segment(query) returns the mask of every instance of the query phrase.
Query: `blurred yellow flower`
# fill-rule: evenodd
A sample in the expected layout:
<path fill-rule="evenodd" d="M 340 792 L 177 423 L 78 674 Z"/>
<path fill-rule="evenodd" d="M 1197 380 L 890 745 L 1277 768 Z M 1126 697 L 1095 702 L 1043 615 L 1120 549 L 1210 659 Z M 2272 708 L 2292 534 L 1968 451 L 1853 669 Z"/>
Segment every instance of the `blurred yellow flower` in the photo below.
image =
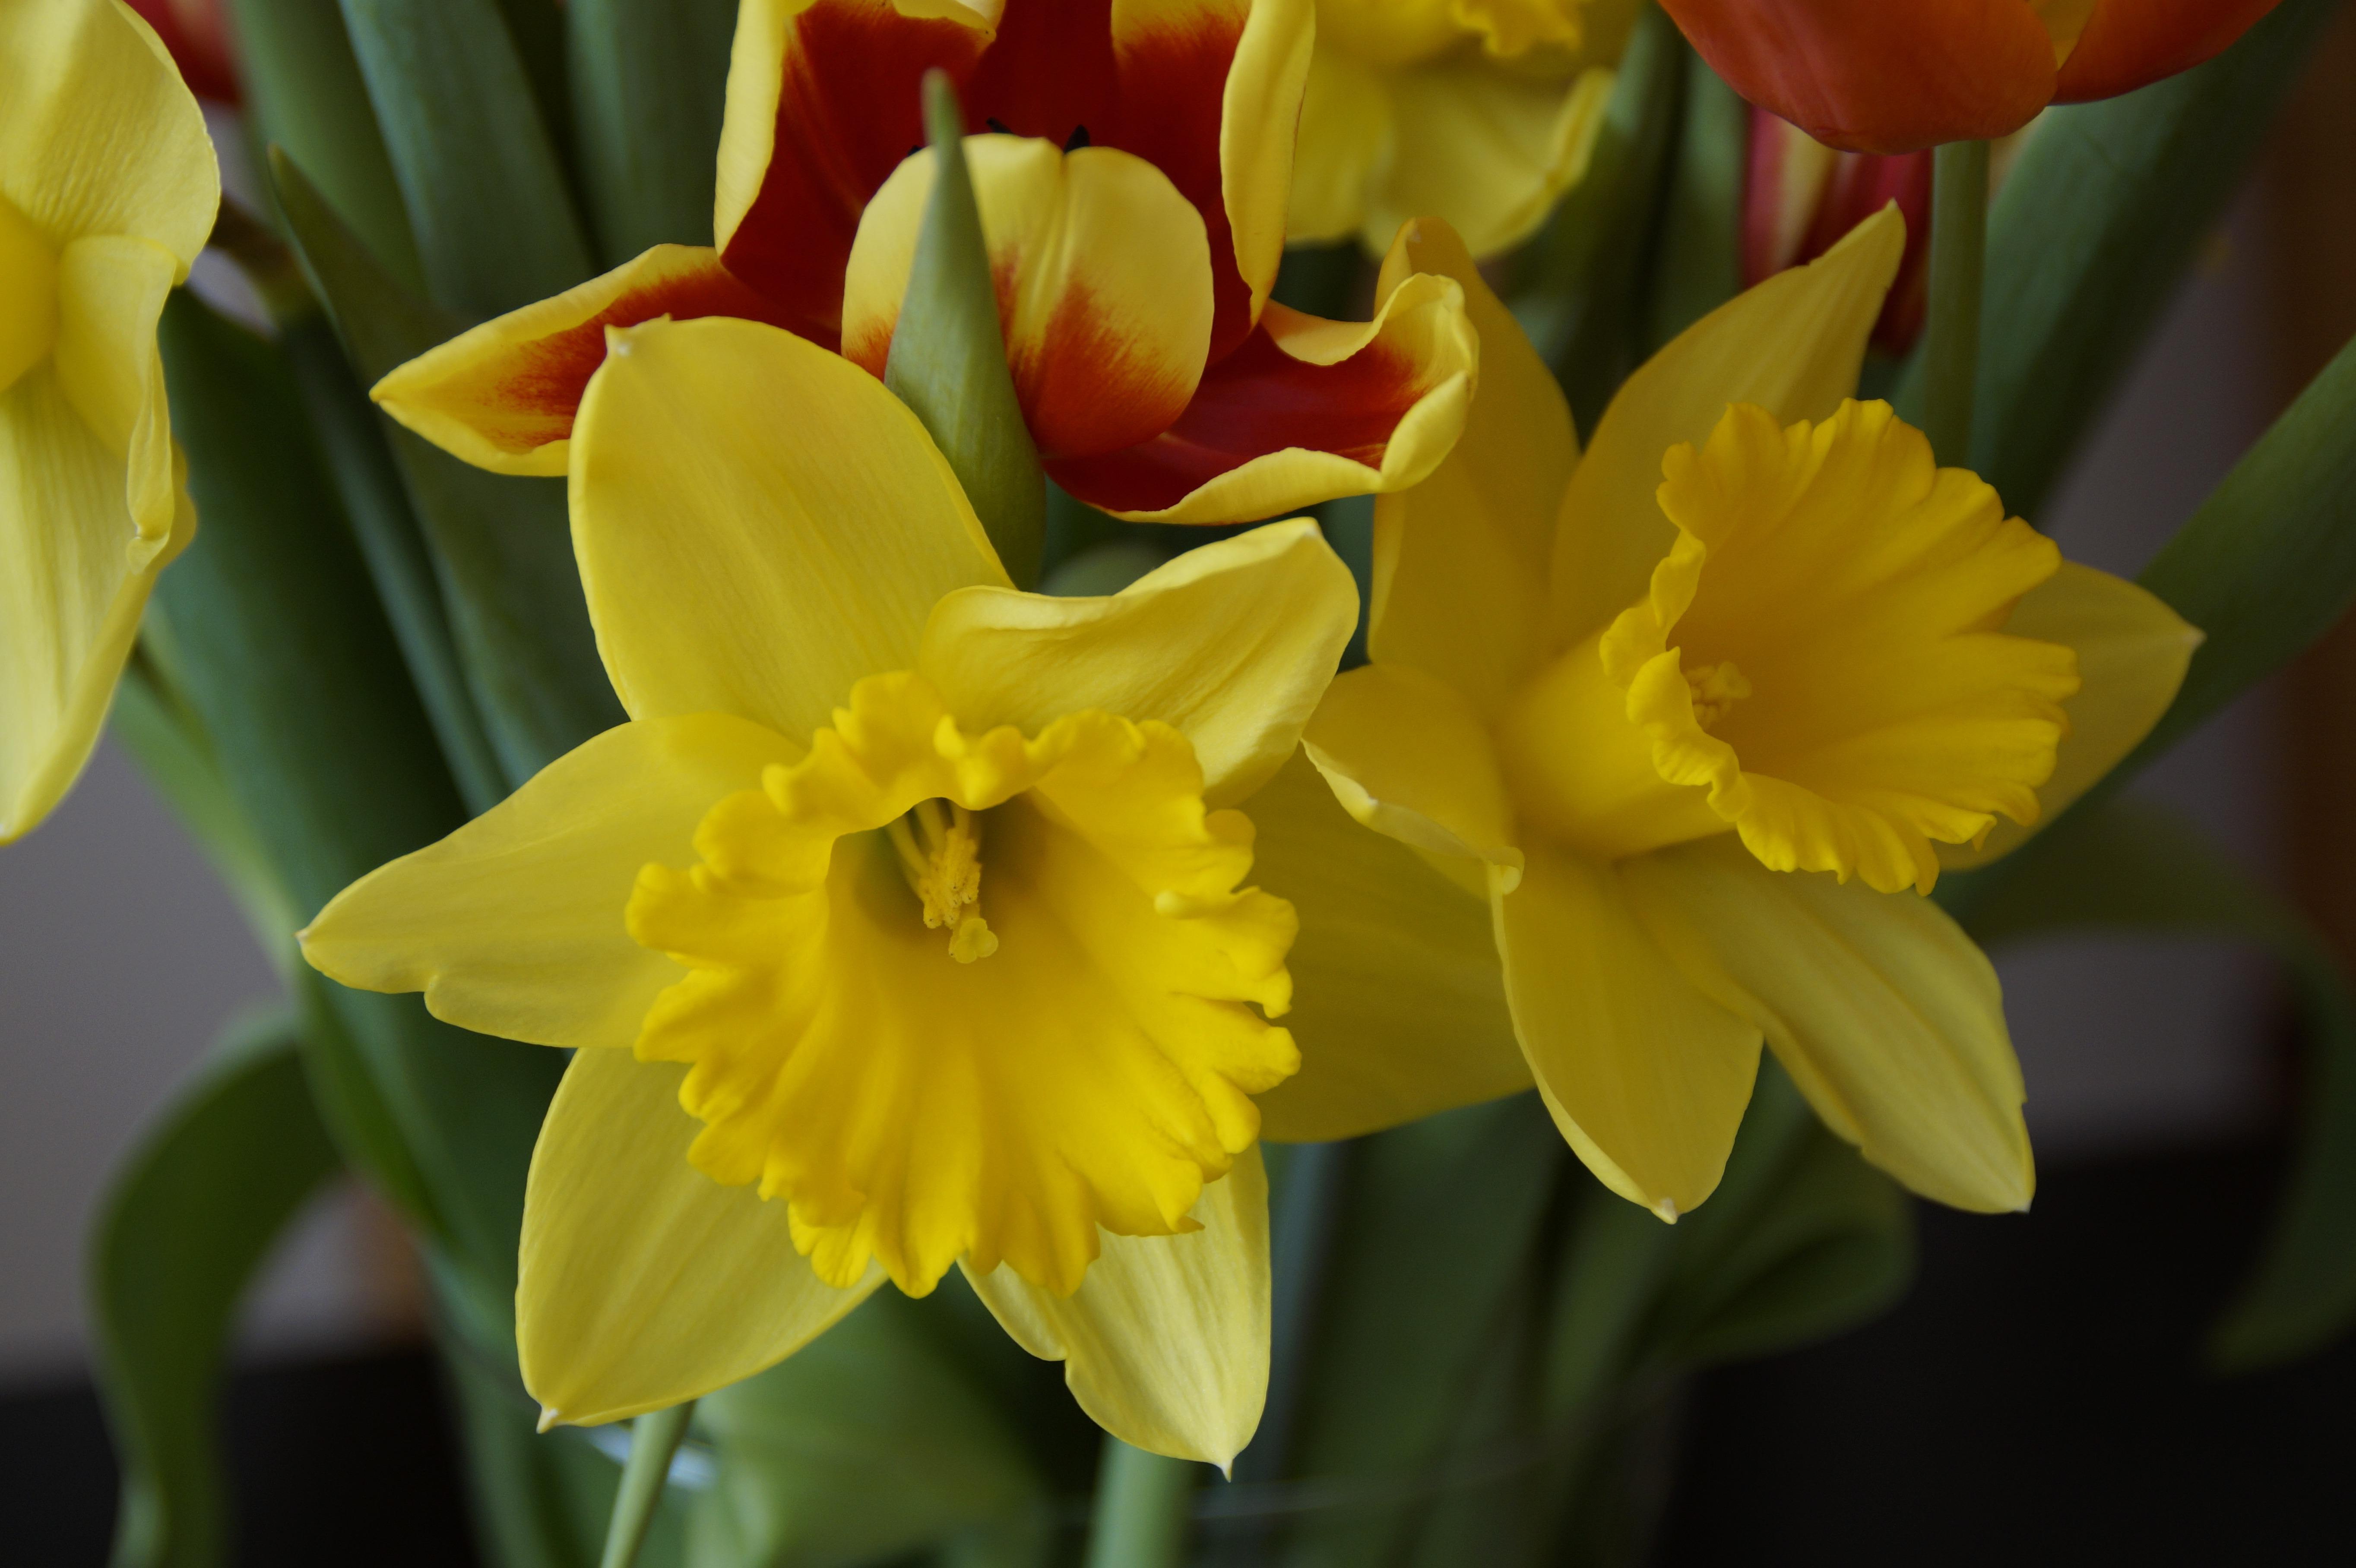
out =
<path fill-rule="evenodd" d="M 886 1279 L 921 1295 L 958 1265 L 1018 1341 L 1060 1359 L 1084 1407 L 1131 1445 L 1225 1464 L 1251 1435 L 1266 1387 L 1269 1270 L 1256 1095 L 1295 1069 L 1286 1010 L 1291 907 L 1250 887 L 1253 827 L 1235 807 L 1292 752 L 1356 616 L 1350 576 L 1309 521 L 1275 524 L 1189 553 L 1108 599 L 1053 599 L 1013 592 L 953 475 L 914 416 L 859 367 L 777 328 L 722 317 L 616 331 L 572 435 L 575 548 L 607 670 L 633 720 L 573 751 L 477 822 L 347 889 L 303 934 L 306 957 L 347 985 L 423 992 L 435 1014 L 475 1029 L 578 1051 L 543 1128 L 529 1185 L 518 1313 L 524 1377 L 554 1421 L 601 1422 L 700 1396 L 786 1356 Z"/>
<path fill-rule="evenodd" d="M 1696 325 L 1625 383 L 1581 457 L 1559 389 L 1452 235 L 1427 224 L 1392 259 L 1459 277 L 1483 339 L 1484 376 L 1464 441 L 1431 480 L 1378 507 L 1372 663 L 1338 678 L 1307 731 L 1306 750 L 1350 815 L 1418 851 L 1427 864 L 1382 873 L 1391 888 L 1422 875 L 1417 921 L 1447 966 L 1427 983 L 1408 962 L 1356 983 L 1379 994 L 1364 1007 L 1424 1018 L 1405 992 L 1432 983 L 1468 997 L 1462 1050 L 1370 1029 L 1335 1055 L 1298 1019 L 1305 1068 L 1264 1106 L 1272 1136 L 1327 1136 L 1512 1087 L 1494 1044 L 1501 1013 L 1568 1141 L 1613 1189 L 1673 1221 L 1717 1186 L 1766 1040 L 1827 1124 L 1918 1192 L 1961 1208 L 2019 1209 L 2034 1187 L 2019 1076 L 1993 970 L 1927 893 L 1941 869 L 1998 855 L 2110 770 L 2171 701 L 2200 635 L 2136 585 L 2065 561 L 1971 473 L 1935 467 L 1926 441 L 1881 405 L 1846 400 L 1904 243 L 1894 209 L 1867 222 L 1820 261 L 1774 277 Z M 1295 789 L 1257 808 L 1269 886 L 1297 900 L 1310 930 L 1334 899 L 1290 837 L 1332 843 L 1330 822 Z M 1465 977 L 1467 891 L 1488 902 L 1503 987 L 1484 997 Z M 1311 996 L 1334 985 L 1320 953 L 1296 952 L 1292 968 Z"/>
<path fill-rule="evenodd" d="M 1406 220 L 1435 216 L 1450 223 L 1476 257 L 1494 256 L 1528 238 L 1585 170 L 1637 8 L 1634 0 L 1318 0 L 1316 46 L 1301 110 L 1287 232 L 1293 243 L 1325 242 L 1357 236 L 1369 251 L 1383 251 Z"/>
<path fill-rule="evenodd" d="M 0 844 L 34 828 L 71 785 L 93 746 L 155 575 L 189 539 L 195 524 L 173 446 L 155 330 L 165 302 L 205 242 L 220 203 L 219 173 L 198 107 L 153 31 L 118 0 L 16 0 L 0 9 L 0 558 L 9 564 L 0 578 Z"/>

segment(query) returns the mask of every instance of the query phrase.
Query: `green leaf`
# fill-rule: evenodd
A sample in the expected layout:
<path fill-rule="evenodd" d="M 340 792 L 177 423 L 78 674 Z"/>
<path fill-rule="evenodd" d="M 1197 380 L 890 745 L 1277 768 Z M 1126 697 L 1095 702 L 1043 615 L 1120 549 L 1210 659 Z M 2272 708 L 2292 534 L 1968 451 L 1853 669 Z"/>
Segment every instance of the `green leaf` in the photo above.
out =
<path fill-rule="evenodd" d="M 220 1377 L 237 1305 L 282 1231 L 337 1165 L 336 1151 L 313 1110 L 289 1016 L 282 1010 L 235 1023 L 191 1082 L 184 1085 L 119 1168 L 100 1210 L 91 1242 L 91 1290 L 100 1378 L 124 1474 L 113 1568 L 207 1568 L 227 1562 L 227 1506 L 218 1433 Z"/>
<path fill-rule="evenodd" d="M 336 0 L 229 0 L 248 116 L 258 144 L 281 145 L 312 172 L 325 196 L 407 290 L 423 292 L 425 278 L 402 197 Z"/>
<path fill-rule="evenodd" d="M 937 163 L 936 180 L 920 229 L 907 287 L 885 367 L 885 384 L 922 419 L 961 484 L 1014 583 L 1027 589 L 1039 581 L 1046 505 L 1044 475 L 1012 384 L 979 211 L 963 151 L 964 116 L 946 74 L 929 72 L 924 84 L 926 125 Z"/>
<path fill-rule="evenodd" d="M 659 243 L 712 244 L 715 168 L 736 8 L 734 0 L 570 0 L 565 14 L 572 80 L 574 139 L 600 251 L 609 266 Z"/>
<path fill-rule="evenodd" d="M 2265 946 L 2281 961 L 2297 989 L 2309 1055 L 2299 1140 L 2290 1184 L 2254 1275 L 2212 1336 L 2211 1352 L 2226 1368 L 2247 1369 L 2289 1361 L 2326 1347 L 2356 1323 L 2356 1001 L 2340 964 L 2305 922 L 2224 859 L 2198 829 L 2161 806 L 2121 798 L 2042 835 L 2019 853 L 2024 868 L 1974 905 L 1968 929 L 1985 944 L 2085 928 L 2205 933 Z"/>
<path fill-rule="evenodd" d="M 711 1488 L 696 1495 L 689 1515 L 689 1568 L 781 1568 L 866 1562 L 902 1553 L 981 1527 L 1043 1534 L 1044 1488 L 1016 1431 L 933 1334 L 919 1305 L 886 1290 L 779 1366 L 701 1400 L 696 1420 L 712 1442 L 718 1469 Z"/>
<path fill-rule="evenodd" d="M 573 557 L 562 481 L 506 477 L 473 468 L 402 429 L 390 430 L 393 453 L 434 553 L 453 635 L 478 710 L 510 788 L 572 748 L 626 718 L 604 672 Z M 273 149 L 272 166 L 279 198 L 313 287 L 327 303 L 355 368 L 369 380 L 445 339 L 456 329 L 452 318 L 401 290 L 338 219 L 293 159 Z"/>
<path fill-rule="evenodd" d="M 1648 350 L 1655 351 L 1697 320 L 1732 298 L 1741 288 L 1742 196 L 1746 178 L 1750 133 L 1748 106 L 1697 54 L 1688 52 L 1675 165 L 1664 197 L 1660 241 L 1650 284 Z"/>
<path fill-rule="evenodd" d="M 590 276 L 592 260 L 557 152 L 498 0 L 342 0 L 351 40 L 403 197 L 434 300 L 468 318 L 487 317 L 558 293 Z"/>
<path fill-rule="evenodd" d="M 1997 488 L 2011 510 L 2033 518 L 2174 293 L 2187 263 L 2238 190 L 2286 91 L 2303 69 L 2322 29 L 2341 9 L 2336 0 L 2286 0 L 2230 50 L 2206 65 L 2117 99 L 2050 110 L 2031 135 L 1990 213 L 1984 320 L 1971 466 Z M 1920 423 L 1923 363 L 1918 356 L 1895 400 L 1907 418 Z"/>

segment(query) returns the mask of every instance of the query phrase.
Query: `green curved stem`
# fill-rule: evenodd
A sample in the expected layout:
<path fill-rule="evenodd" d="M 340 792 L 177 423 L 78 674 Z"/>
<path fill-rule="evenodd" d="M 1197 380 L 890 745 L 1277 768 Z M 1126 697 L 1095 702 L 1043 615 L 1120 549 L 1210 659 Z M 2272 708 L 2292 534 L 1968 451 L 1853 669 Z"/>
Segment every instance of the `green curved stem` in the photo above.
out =
<path fill-rule="evenodd" d="M 687 1429 L 695 1402 L 691 1402 L 640 1416 L 633 1423 L 632 1444 L 616 1495 L 600 1568 L 633 1568 L 653 1520 L 674 1456 Z"/>
<path fill-rule="evenodd" d="M 1941 145 L 1935 153 L 1927 330 L 1924 423 L 1940 464 L 1969 466 L 1976 384 L 1986 253 L 1989 159 L 1988 144 L 1975 140 Z"/>
<path fill-rule="evenodd" d="M 1179 1568 L 1186 1544 L 1190 1499 L 1195 1484 L 1197 1465 L 1142 1451 L 1108 1436 L 1105 1441 L 1085 1568 Z"/>

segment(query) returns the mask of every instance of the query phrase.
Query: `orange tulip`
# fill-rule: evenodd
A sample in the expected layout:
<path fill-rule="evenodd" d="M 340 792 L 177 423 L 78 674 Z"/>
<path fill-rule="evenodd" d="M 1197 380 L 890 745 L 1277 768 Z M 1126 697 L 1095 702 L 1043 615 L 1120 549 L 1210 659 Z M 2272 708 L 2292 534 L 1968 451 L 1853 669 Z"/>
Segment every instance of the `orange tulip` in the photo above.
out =
<path fill-rule="evenodd" d="M 1911 348 L 1923 325 L 1926 310 L 1932 157 L 1927 152 L 1886 155 L 1841 152 L 1825 145 L 1773 114 L 1752 108 L 1742 219 L 1742 283 L 1747 289 L 1788 268 L 1810 262 L 1830 251 L 1846 235 L 1894 201 L 1905 220 L 1906 242 L 1897 273 L 1872 333 L 1873 346 L 1901 357 Z"/>
<path fill-rule="evenodd" d="M 2019 128 L 2049 103 L 2112 97 L 2196 66 L 2222 51 L 2274 6 L 2277 0 L 1663 0 L 1665 8 L 1713 69 L 1745 96 L 1839 149 L 1879 154 L 1903 153 L 1947 142 L 1999 137 Z"/>
<path fill-rule="evenodd" d="M 128 0 L 132 9 L 149 24 L 174 59 L 190 90 L 197 95 L 235 104 L 241 101 L 234 50 L 222 0 Z"/>

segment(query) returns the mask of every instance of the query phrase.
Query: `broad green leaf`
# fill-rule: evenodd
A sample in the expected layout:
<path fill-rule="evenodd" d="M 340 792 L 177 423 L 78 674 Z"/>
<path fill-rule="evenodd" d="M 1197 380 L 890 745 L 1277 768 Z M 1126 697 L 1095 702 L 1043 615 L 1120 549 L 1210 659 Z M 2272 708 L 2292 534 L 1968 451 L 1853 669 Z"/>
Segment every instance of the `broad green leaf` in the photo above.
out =
<path fill-rule="evenodd" d="M 591 256 L 553 142 L 498 0 L 341 0 L 350 37 L 405 203 L 433 298 L 469 319 L 487 317 L 556 294 L 591 275 Z"/>
<path fill-rule="evenodd" d="M 1605 118 L 1583 179 L 1569 192 L 1544 230 L 1523 253 L 1514 310 L 1565 387 L 1579 431 L 1591 432 L 1607 401 L 1642 354 L 1644 262 L 1653 237 L 1677 137 L 1687 46 L 1665 14 L 1649 4 L 1639 17 L 1619 68 Z"/>
<path fill-rule="evenodd" d="M 562 132 L 573 121 L 573 91 L 566 51 L 568 0 L 497 0 L 498 9 L 532 92 L 534 103 L 555 144 L 560 161 L 569 167 L 572 149 L 563 143 Z"/>
<path fill-rule="evenodd" d="M 1040 1534 L 1045 1526 L 1044 1488 L 1005 1415 L 933 1336 L 920 1305 L 886 1290 L 787 1361 L 699 1403 L 696 1421 L 712 1441 L 717 1466 L 712 1486 L 693 1499 L 688 1538 L 689 1568 L 792 1568 L 884 1559 L 986 1525 Z"/>
<path fill-rule="evenodd" d="M 1676 157 L 1664 199 L 1660 237 L 1651 270 L 1647 351 L 1655 351 L 1704 315 L 1732 298 L 1741 286 L 1741 225 L 1750 136 L 1748 106 L 1697 54 L 1688 52 Z"/>
<path fill-rule="evenodd" d="M 337 0 L 229 0 L 248 116 L 258 144 L 284 146 L 314 176 L 327 197 L 406 290 L 423 291 L 424 275 L 402 197 Z"/>
<path fill-rule="evenodd" d="M 1007 367 L 996 293 L 963 145 L 964 116 L 947 77 L 934 72 L 925 81 L 925 120 L 938 170 L 921 226 L 885 370 L 884 382 L 922 420 L 963 486 L 1014 583 L 1029 589 L 1040 576 L 1045 514 L 1045 482 Z"/>
<path fill-rule="evenodd" d="M 711 244 L 717 150 L 736 8 L 734 0 L 571 0 L 565 9 L 575 146 L 600 252 L 608 265 L 617 264 L 659 243 Z"/>
<path fill-rule="evenodd" d="M 2291 1182 L 2254 1277 L 2214 1333 L 2211 1352 L 2227 1368 L 2248 1369 L 2290 1360 L 2325 1348 L 2356 1323 L 2356 1000 L 2341 965 L 2303 920 L 2226 861 L 2195 827 L 2163 808 L 2128 797 L 2073 818 L 2029 845 L 2022 869 L 1974 905 L 1968 929 L 1986 944 L 2085 928 L 2202 933 L 2265 946 L 2280 960 L 2297 989 L 2309 1055 L 2298 1146 Z"/>
<path fill-rule="evenodd" d="M 2286 90 L 2307 64 L 2321 30 L 2342 9 L 2336 0 L 2286 0 L 2233 48 L 2206 65 L 2115 100 L 2051 110 L 2038 123 L 1990 213 L 1983 336 L 1970 465 L 1997 488 L 2011 510 L 2035 520 L 2060 475 L 2169 302 L 2198 245 L 2211 232 L 2250 166 Z M 1901 411 L 1920 423 L 1922 363 L 1919 355 L 1896 397 Z"/>
<path fill-rule="evenodd" d="M 281 1010 L 236 1024 L 118 1168 L 90 1239 L 91 1292 L 101 1381 L 124 1474 L 112 1568 L 210 1568 L 228 1560 L 227 1505 L 219 1440 L 219 1395 L 223 1360 L 237 1306 L 278 1235 L 337 1165 L 336 1151 L 312 1108 L 290 1017 Z"/>
<path fill-rule="evenodd" d="M 573 557 L 562 481 L 498 476 L 471 467 L 404 430 L 388 428 L 393 452 L 434 551 L 454 637 L 480 716 L 510 788 L 570 749 L 625 719 L 600 662 Z M 400 289 L 340 221 L 293 160 L 275 151 L 271 161 L 279 197 L 315 289 L 327 303 L 360 378 L 370 380 L 453 335 L 456 322 Z"/>

